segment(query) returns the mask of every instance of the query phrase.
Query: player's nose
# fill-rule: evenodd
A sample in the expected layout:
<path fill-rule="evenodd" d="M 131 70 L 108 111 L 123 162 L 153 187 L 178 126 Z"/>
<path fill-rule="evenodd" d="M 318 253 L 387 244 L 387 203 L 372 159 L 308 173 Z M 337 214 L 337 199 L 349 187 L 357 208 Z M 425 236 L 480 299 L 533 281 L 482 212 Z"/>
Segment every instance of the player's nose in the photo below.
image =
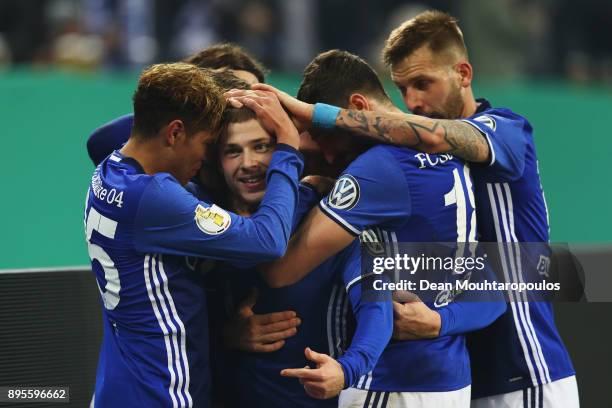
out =
<path fill-rule="evenodd" d="M 243 159 L 241 165 L 244 168 L 252 168 L 257 166 L 258 162 L 255 153 L 248 150 L 244 150 L 242 157 Z"/>
<path fill-rule="evenodd" d="M 423 111 L 424 105 L 422 98 L 418 94 L 417 92 L 413 92 L 407 91 L 404 96 L 404 102 L 408 110 L 415 114 L 419 114 Z"/>

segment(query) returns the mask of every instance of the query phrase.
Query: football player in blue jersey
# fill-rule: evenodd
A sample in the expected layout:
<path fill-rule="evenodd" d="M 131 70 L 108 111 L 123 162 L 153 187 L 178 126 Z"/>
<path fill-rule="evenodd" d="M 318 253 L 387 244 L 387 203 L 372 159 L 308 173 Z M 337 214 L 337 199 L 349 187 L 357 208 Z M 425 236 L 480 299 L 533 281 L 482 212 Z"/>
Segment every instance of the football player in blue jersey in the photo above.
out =
<path fill-rule="evenodd" d="M 270 352 L 282 347 L 285 338 L 290 337 L 295 331 L 300 322 L 295 316 L 295 312 L 290 310 L 268 314 L 254 314 L 248 304 L 254 303 L 256 299 L 245 299 L 245 304 L 230 311 L 226 310 L 227 303 L 222 288 L 226 278 L 222 272 L 206 274 L 206 284 L 209 292 L 208 305 L 213 326 L 218 329 L 217 335 L 221 335 L 225 313 L 232 312 L 236 325 L 241 325 L 245 328 L 232 327 L 232 333 L 238 333 L 232 340 L 236 347 L 251 352 Z M 209 71 L 212 78 L 223 90 L 236 89 L 249 89 L 249 83 L 233 74 L 238 67 L 249 68 L 256 78 L 263 79 L 263 69 L 253 60 L 242 61 L 249 57 L 232 45 L 211 46 L 192 58 L 194 63 L 218 67 L 218 62 L 210 59 L 215 55 L 235 69 L 230 71 L 226 70 Z M 227 200 L 231 196 L 226 189 L 226 185 L 219 180 L 224 177 L 213 170 L 221 165 L 218 159 L 218 154 L 213 153 L 203 164 L 193 182 L 185 187 L 200 199 L 211 199 L 212 195 L 216 204 L 222 206 L 230 206 Z M 89 139 L 94 142 L 88 145 L 90 156 L 102 159 L 114 150 L 120 149 L 131 133 L 133 115 L 129 114 L 97 129 Z M 308 151 L 306 168 L 320 168 L 319 162 L 312 163 L 314 150 L 310 141 L 305 144 L 301 134 L 300 151 L 306 146 Z M 331 187 L 329 179 L 311 176 L 306 180 L 318 189 L 328 191 Z M 222 341 L 213 336 L 211 340 L 211 349 Z M 210 262 L 206 264 L 206 270 L 213 270 Z M 214 357 L 218 355 L 213 353 L 213 364 L 217 362 Z M 219 367 L 224 362 L 219 361 Z"/>
<path fill-rule="evenodd" d="M 247 327 L 233 320 L 226 325 L 226 345 L 248 352 L 224 354 L 225 399 L 232 406 L 279 407 L 336 407 L 338 394 L 346 383 L 369 372 L 390 339 L 392 331 L 392 307 L 390 298 L 365 302 L 361 298 L 361 275 L 359 246 L 356 241 L 351 246 L 316 269 L 307 278 L 293 285 L 278 289 L 270 288 L 259 280 L 251 279 L 251 275 L 236 271 L 223 273 L 232 288 L 230 298 L 240 297 L 253 283 L 259 287 L 259 297 L 247 299 L 248 315 L 273 318 L 280 310 L 290 309 L 297 312 L 301 324 L 298 330 L 288 324 L 288 319 L 277 319 L 267 324 L 277 326 L 266 334 L 249 332 L 265 325 Z M 228 108 L 224 116 L 225 126 L 216 149 L 215 160 L 225 182 L 225 189 L 216 192 L 213 198 L 240 214 L 247 215 L 255 212 L 266 190 L 265 174 L 274 150 L 274 138 L 260 125 L 252 110 Z M 300 187 L 300 202 L 296 222 L 322 198 L 312 186 L 302 183 Z M 303 371 L 309 360 L 321 367 L 306 372 L 318 378 L 311 384 L 303 385 L 289 376 Z M 248 342 L 245 348 L 244 339 L 257 338 Z M 237 387 L 241 393 L 232 393 Z M 264 351 L 273 353 L 252 353 Z"/>
<path fill-rule="evenodd" d="M 310 129 L 329 161 L 350 163 L 329 195 L 311 213 L 292 239 L 286 256 L 272 265 L 264 275 L 271 286 L 282 287 L 301 278 L 323 261 L 349 244 L 356 235 L 386 243 L 388 249 L 393 250 L 401 242 L 474 242 L 476 231 L 473 197 L 469 167 L 451 155 L 432 155 L 424 159 L 422 153 L 411 149 L 377 145 L 355 158 L 355 139 L 347 135 L 330 137 L 321 132 L 339 112 L 328 106 L 322 116 L 310 117 L 300 116 L 300 110 L 311 106 L 268 87 L 264 88 L 278 93 L 290 111 L 296 110 L 296 119 L 315 122 L 320 129 Z M 463 333 L 490 325 L 505 309 L 504 302 L 470 303 L 451 302 L 448 306 L 419 303 L 418 309 L 430 319 L 427 332 L 406 340 L 393 341 L 388 345 L 372 372 L 355 380 L 340 396 L 340 406 L 413 407 L 429 406 L 468 407 L 470 402 L 470 367 Z M 375 73 L 366 62 L 350 53 L 334 50 L 319 55 L 306 68 L 298 99 L 309 102 L 319 101 L 349 107 L 352 113 L 400 112 L 392 104 Z M 249 97 L 259 91 L 230 91 L 227 95 L 232 103 L 250 105 Z M 290 268 L 292 273 L 281 275 L 284 268 Z M 365 231 L 374 227 L 374 233 Z"/>
<path fill-rule="evenodd" d="M 548 212 L 540 179 L 532 128 L 526 119 L 508 109 L 492 107 L 488 101 L 474 98 L 471 86 L 473 73 L 461 32 L 454 17 L 430 10 L 404 23 L 390 34 L 384 50 L 384 58 L 391 71 L 393 80 L 402 93 L 406 107 L 414 113 L 432 118 L 461 119 L 463 128 L 440 133 L 436 138 L 432 132 L 403 132 L 394 134 L 410 144 L 415 144 L 415 136 L 424 136 L 417 147 L 426 151 L 449 151 L 481 166 L 474 166 L 474 174 L 479 232 L 482 241 L 509 243 L 526 242 L 546 244 L 549 240 Z M 510 308 L 493 325 L 468 337 L 472 363 L 474 407 L 579 407 L 579 402 L 575 374 L 570 358 L 555 326 L 552 305 L 546 302 L 529 302 L 525 293 L 511 294 Z M 534 263 L 525 263 L 529 249 L 515 244 L 500 246 L 504 270 L 512 282 L 533 275 Z M 549 256 L 543 245 L 533 244 L 544 258 Z M 437 121 L 430 121 L 427 126 L 435 125 Z"/>
<path fill-rule="evenodd" d="M 265 82 L 266 68 L 252 56 L 240 46 L 230 43 L 221 43 L 212 45 L 186 58 L 184 62 L 196 65 L 202 68 L 207 68 L 219 72 L 228 72 L 250 84 L 261 82 Z M 131 132 L 133 121 L 133 114 L 127 114 L 113 120 L 97 128 L 89 137 L 87 143 L 88 154 L 95 166 L 115 150 L 121 147 L 128 139 Z"/>
<path fill-rule="evenodd" d="M 473 169 L 480 241 L 499 242 L 503 268 L 507 281 L 520 281 L 533 272 L 533 263 L 527 265 L 518 243 L 534 243 L 543 250 L 539 255 L 545 259 L 550 255 L 543 249 L 549 238 L 548 214 L 540 179 L 532 127 L 525 118 L 506 108 L 496 108 L 484 99 L 475 99 L 472 89 L 473 72 L 461 31 L 453 17 L 439 11 L 427 11 L 404 23 L 391 33 L 385 45 L 384 58 L 407 107 L 414 114 L 366 112 L 351 110 L 331 111 L 301 104 L 285 95 L 283 101 L 293 115 L 308 123 L 314 119 L 325 126 L 348 129 L 375 140 L 409 146 L 427 153 L 450 153 L 476 165 Z M 546 302 L 528 302 L 527 294 L 509 294 L 511 303 L 506 312 L 490 326 L 468 337 L 473 375 L 473 407 L 579 407 L 579 401 L 575 373 L 569 355 L 555 326 L 552 305 Z M 411 329 L 409 313 L 398 308 L 396 330 Z"/>
<path fill-rule="evenodd" d="M 92 268 L 101 292 L 104 332 L 97 372 L 94 407 L 208 407 L 210 386 L 206 297 L 201 275 L 194 270 L 191 257 L 254 263 L 274 259 L 285 251 L 298 198 L 298 178 L 303 165 L 298 152 L 299 138 L 297 131 L 273 94 L 261 97 L 252 108 L 267 131 L 275 135 L 278 142 L 267 172 L 267 190 L 257 211 L 247 218 L 236 215 L 208 202 L 198 200 L 183 187 L 195 174 L 202 163 L 207 148 L 218 132 L 225 103 L 220 89 L 205 71 L 191 64 L 156 64 L 142 73 L 134 97 L 134 127 L 126 145 L 109 156 L 94 171 L 85 206 L 85 231 Z"/>

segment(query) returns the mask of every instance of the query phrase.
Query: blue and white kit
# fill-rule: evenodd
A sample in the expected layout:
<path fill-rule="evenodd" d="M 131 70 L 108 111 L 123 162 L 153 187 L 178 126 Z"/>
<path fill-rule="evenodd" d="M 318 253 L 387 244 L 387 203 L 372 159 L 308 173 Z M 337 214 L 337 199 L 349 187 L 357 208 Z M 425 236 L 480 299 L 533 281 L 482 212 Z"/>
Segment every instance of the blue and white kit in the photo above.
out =
<path fill-rule="evenodd" d="M 369 241 L 384 242 L 390 257 L 397 253 L 398 242 L 474 242 L 476 238 L 476 225 L 470 168 L 452 155 L 430 155 L 406 148 L 380 145 L 370 149 L 354 161 L 344 172 L 329 195 L 319 203 L 321 210 L 353 235 L 367 234 Z M 504 302 L 476 303 L 463 303 L 458 307 L 451 304 L 439 309 L 442 319 L 442 330 L 439 337 L 432 339 L 390 342 L 372 371 L 358 380 L 355 385 L 357 389 L 391 392 L 413 392 L 454 391 L 467 387 L 471 382 L 469 359 L 463 332 L 486 326 L 502 313 L 505 307 Z M 432 304 L 428 304 L 433 310 L 438 309 Z M 363 232 L 373 227 L 373 232 Z"/>
<path fill-rule="evenodd" d="M 327 354 L 338 360 L 344 370 L 346 386 L 354 385 L 360 377 L 371 370 L 391 337 L 393 322 L 393 311 L 389 292 L 382 293 L 375 301 L 364 301 L 361 295 L 362 285 L 360 242 L 356 239 L 352 244 L 320 265 L 295 284 L 280 288 L 270 288 L 260 279 L 245 279 L 249 272 L 224 270 L 217 275 L 224 278 L 231 288 L 231 297 L 238 300 L 254 285 L 258 286 L 259 295 L 253 311 L 259 315 L 287 310 L 295 311 L 301 322 L 296 334 L 286 340 L 282 348 L 272 353 L 262 353 L 230 352 L 223 356 L 228 373 L 223 374 L 222 396 L 231 407 L 250 407 L 283 408 L 289 405 L 303 408 L 338 407 L 338 398 L 319 400 L 308 396 L 298 379 L 280 376 L 280 370 L 287 368 L 299 368 L 309 364 L 304 355 L 304 349 L 308 347 L 317 352 Z M 314 189 L 302 184 L 300 188 L 300 201 L 298 213 L 303 215 L 321 199 Z M 240 393 L 231 393 L 236 388 L 240 389 Z M 234 304 L 229 312 L 233 313 Z"/>
<path fill-rule="evenodd" d="M 539 173 L 538 164 L 531 126 L 526 119 L 508 109 L 492 108 L 488 101 L 479 98 L 479 108 L 475 115 L 464 120 L 476 128 L 487 138 L 491 151 L 491 162 L 486 166 L 472 168 L 476 195 L 479 240 L 485 242 L 514 243 L 547 243 L 549 239 L 548 213 Z M 555 326 L 552 305 L 545 301 L 529 302 L 525 292 L 512 294 L 507 311 L 488 328 L 468 335 L 473 374 L 472 397 L 477 398 L 511 392 L 552 382 L 575 374 L 570 358 Z M 527 253 L 518 245 L 500 245 L 503 272 L 507 280 L 519 282 L 533 271 L 523 270 L 538 263 L 525 257 L 550 257 L 541 244 L 542 253 Z"/>
<path fill-rule="evenodd" d="M 94 407 L 178 407 L 209 407 L 210 385 L 206 297 L 201 275 L 194 270 L 195 258 L 255 263 L 281 257 L 286 248 L 298 199 L 298 180 L 303 164 L 300 154 L 289 145 L 276 146 L 267 174 L 268 188 L 259 210 L 249 218 L 240 217 L 207 202 L 199 201 L 168 173 L 146 175 L 138 162 L 115 151 L 96 168 L 87 195 L 84 217 L 87 243 L 93 270 L 102 296 L 104 333 L 98 364 Z"/>

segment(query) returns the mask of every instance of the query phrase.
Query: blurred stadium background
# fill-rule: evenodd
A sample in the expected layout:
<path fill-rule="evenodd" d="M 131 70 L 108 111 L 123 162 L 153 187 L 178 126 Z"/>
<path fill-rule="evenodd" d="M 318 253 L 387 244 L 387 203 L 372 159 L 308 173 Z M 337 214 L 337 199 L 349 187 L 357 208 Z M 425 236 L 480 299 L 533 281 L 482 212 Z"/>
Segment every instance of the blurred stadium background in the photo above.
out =
<path fill-rule="evenodd" d="M 542 178 L 549 207 L 552 241 L 593 243 L 612 242 L 610 170 L 612 93 L 612 2 L 597 0 L 435 0 L 414 2 L 395 0 L 166 0 L 0 0 L 0 99 L 4 152 L 0 164 L 2 179 L 2 228 L 0 270 L 59 267 L 60 272 L 0 273 L 0 384 L 74 384 L 74 406 L 84 406 L 92 387 L 100 332 L 96 287 L 88 272 L 63 268 L 88 264 L 82 221 L 84 197 L 93 168 L 84 148 L 89 133 L 100 124 L 131 111 L 131 97 L 140 69 L 153 62 L 176 60 L 218 41 L 232 41 L 242 45 L 272 70 L 268 82 L 294 94 L 299 84 L 301 69 L 320 51 L 339 47 L 359 54 L 379 69 L 382 78 L 389 78 L 379 59 L 381 46 L 391 28 L 425 8 L 436 7 L 460 17 L 476 75 L 476 95 L 489 98 L 496 106 L 507 106 L 529 118 L 534 127 Z M 606 324 L 612 308 L 609 304 L 558 304 L 559 324 L 575 362 L 584 407 L 612 406 L 612 399 L 603 388 L 612 382 L 611 353 L 604 345 L 612 336 Z M 387 80 L 388 91 L 401 106 L 399 95 Z"/>

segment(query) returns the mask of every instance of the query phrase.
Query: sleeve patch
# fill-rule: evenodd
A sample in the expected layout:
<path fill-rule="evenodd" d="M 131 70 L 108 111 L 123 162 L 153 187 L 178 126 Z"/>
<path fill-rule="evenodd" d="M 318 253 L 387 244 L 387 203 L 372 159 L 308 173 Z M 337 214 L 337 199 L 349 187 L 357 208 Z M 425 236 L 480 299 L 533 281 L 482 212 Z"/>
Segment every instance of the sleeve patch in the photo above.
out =
<path fill-rule="evenodd" d="M 231 217 L 226 211 L 214 204 L 210 207 L 204 207 L 200 204 L 198 204 L 195 210 L 195 215 L 194 219 L 199 229 L 203 232 L 210 235 L 218 235 L 226 231 L 229 227 L 231 223 Z"/>
<path fill-rule="evenodd" d="M 348 174 L 343 174 L 336 182 L 332 191 L 328 196 L 328 205 L 332 208 L 342 210 L 350 210 L 356 205 L 360 197 L 360 189 L 358 181 L 352 176 Z"/>
<path fill-rule="evenodd" d="M 474 121 L 481 123 L 489 128 L 494 131 L 496 130 L 496 122 L 494 118 L 490 116 L 486 115 L 481 115 L 481 116 L 473 118 Z"/>
<path fill-rule="evenodd" d="M 363 231 L 359 238 L 362 246 L 364 246 L 366 250 L 371 256 L 375 257 L 380 256 L 385 254 L 385 247 L 383 243 L 382 235 L 382 231 L 378 228 L 374 228 Z"/>

